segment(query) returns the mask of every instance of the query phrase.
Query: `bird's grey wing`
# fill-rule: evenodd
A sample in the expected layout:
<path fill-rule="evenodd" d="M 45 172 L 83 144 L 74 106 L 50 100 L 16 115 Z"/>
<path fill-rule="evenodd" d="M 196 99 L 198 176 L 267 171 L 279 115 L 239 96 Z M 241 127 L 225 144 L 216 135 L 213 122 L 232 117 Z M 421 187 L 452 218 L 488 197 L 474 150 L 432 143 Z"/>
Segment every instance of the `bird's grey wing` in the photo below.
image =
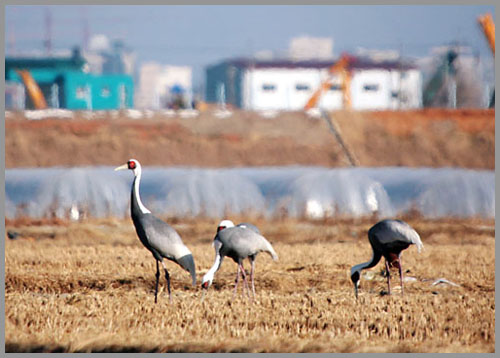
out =
<path fill-rule="evenodd" d="M 386 245 L 408 245 L 415 244 L 420 252 L 423 245 L 419 235 L 411 226 L 404 222 L 399 220 L 388 220 L 382 223 L 385 225 L 380 226 L 380 229 L 375 232 L 381 244 Z"/>
<path fill-rule="evenodd" d="M 258 234 L 261 234 L 259 229 L 254 225 L 250 223 L 244 222 L 237 225 L 239 227 L 246 228 L 251 230 Z"/>
<path fill-rule="evenodd" d="M 235 227 L 231 228 L 228 228 L 219 232 L 220 238 L 225 247 L 226 250 L 233 250 L 237 252 L 240 257 L 245 257 L 256 254 L 263 251 L 269 252 L 274 259 L 277 259 L 277 255 L 268 241 L 264 237 L 249 229 L 241 227 Z"/>
<path fill-rule="evenodd" d="M 180 236 L 171 226 L 152 215 L 145 215 L 146 225 L 144 225 L 148 243 L 152 248 L 160 253 L 165 258 L 173 260 L 177 260 L 184 256 L 191 254 L 190 250 L 184 245 Z"/>

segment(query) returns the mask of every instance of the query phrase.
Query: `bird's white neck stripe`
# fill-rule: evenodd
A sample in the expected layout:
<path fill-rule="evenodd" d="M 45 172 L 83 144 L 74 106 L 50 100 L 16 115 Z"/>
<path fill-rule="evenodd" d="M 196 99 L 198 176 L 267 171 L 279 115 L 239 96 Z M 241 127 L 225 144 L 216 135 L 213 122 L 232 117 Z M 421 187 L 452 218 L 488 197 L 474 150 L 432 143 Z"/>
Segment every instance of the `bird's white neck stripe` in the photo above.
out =
<path fill-rule="evenodd" d="M 136 179 L 134 185 L 135 186 L 134 188 L 137 202 L 140 209 L 143 214 L 150 213 L 152 212 L 146 208 L 143 204 L 140 198 L 139 191 L 139 186 L 141 177 L 141 173 L 140 169 L 136 168 L 134 171 L 136 175 Z"/>
<path fill-rule="evenodd" d="M 216 254 L 216 255 L 214 264 L 206 274 L 204 275 L 203 280 L 204 282 L 209 280 L 212 281 L 215 273 L 217 270 L 219 266 L 221 257 L 219 253 Z"/>

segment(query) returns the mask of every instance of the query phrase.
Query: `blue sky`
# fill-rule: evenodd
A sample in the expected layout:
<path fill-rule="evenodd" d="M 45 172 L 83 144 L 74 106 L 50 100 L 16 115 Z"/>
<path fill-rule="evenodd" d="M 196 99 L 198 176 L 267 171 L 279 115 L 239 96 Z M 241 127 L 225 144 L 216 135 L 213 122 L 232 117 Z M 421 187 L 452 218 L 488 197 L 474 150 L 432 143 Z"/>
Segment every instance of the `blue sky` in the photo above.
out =
<path fill-rule="evenodd" d="M 481 56 L 492 56 L 477 22 L 477 16 L 487 12 L 494 13 L 494 6 L 453 5 L 395 6 L 338 5 L 316 6 L 202 6 L 198 5 L 184 6 L 127 6 L 51 5 L 53 47 L 57 49 L 70 48 L 83 42 L 83 18 L 87 18 L 91 35 L 104 34 L 111 39 L 123 39 L 127 45 L 136 51 L 138 63 L 153 60 L 161 63 L 194 66 L 195 78 L 200 76 L 205 66 L 229 57 L 249 55 L 258 51 L 269 50 L 279 54 L 285 53 L 291 38 L 303 35 L 333 38 L 335 56 L 344 51 L 354 52 L 359 47 L 374 49 L 392 49 L 401 51 L 406 56 L 427 56 L 431 47 L 458 42 L 469 46 Z M 6 6 L 5 39 L 7 52 L 10 39 L 14 38 L 16 52 L 38 49 L 43 50 L 46 6 Z"/>

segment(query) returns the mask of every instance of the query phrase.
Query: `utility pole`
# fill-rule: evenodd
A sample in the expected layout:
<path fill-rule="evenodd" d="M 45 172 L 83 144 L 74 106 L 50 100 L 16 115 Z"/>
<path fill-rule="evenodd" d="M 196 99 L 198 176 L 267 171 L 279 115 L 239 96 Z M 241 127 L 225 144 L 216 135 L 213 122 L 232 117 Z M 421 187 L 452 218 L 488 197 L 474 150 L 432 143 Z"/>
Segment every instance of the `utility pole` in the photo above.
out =
<path fill-rule="evenodd" d="M 52 54 L 52 16 L 51 11 L 49 7 L 46 7 L 45 12 L 45 36 L 44 45 L 47 56 Z"/>
<path fill-rule="evenodd" d="M 82 22 L 83 38 L 83 42 L 82 47 L 84 51 L 88 51 L 89 39 L 90 35 L 89 22 L 88 15 L 88 11 L 87 7 L 82 7 Z"/>

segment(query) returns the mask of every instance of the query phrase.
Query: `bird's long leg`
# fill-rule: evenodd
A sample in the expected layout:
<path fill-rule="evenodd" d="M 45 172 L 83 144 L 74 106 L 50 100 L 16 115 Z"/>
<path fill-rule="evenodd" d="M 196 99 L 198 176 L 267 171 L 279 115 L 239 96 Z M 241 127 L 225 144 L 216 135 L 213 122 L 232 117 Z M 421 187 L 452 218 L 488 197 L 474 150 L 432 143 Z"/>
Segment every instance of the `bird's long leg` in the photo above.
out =
<path fill-rule="evenodd" d="M 162 264 L 165 272 L 165 276 L 167 283 L 168 292 L 169 296 L 169 300 L 171 303 L 172 298 L 171 297 L 171 290 L 170 277 L 165 263 L 162 260 Z"/>
<path fill-rule="evenodd" d="M 403 289 L 403 273 L 402 268 L 401 253 L 398 258 L 399 273 L 400 277 L 401 291 L 402 296 L 404 294 Z"/>
<path fill-rule="evenodd" d="M 251 272 L 250 272 L 252 288 L 253 297 L 255 298 L 255 289 L 254 282 L 255 264 L 255 257 L 251 258 L 250 257 L 251 265 Z"/>
<path fill-rule="evenodd" d="M 236 293 L 239 280 L 240 272 L 240 266 L 238 263 L 237 273 L 235 281 L 235 285 L 233 293 L 233 297 L 232 299 L 234 300 Z"/>
<path fill-rule="evenodd" d="M 242 296 L 244 296 L 246 291 L 247 288 L 248 290 L 248 287 L 246 279 L 246 273 L 242 261 L 240 264 L 239 262 L 240 268 L 240 269 L 242 276 L 244 280 L 243 281 Z"/>
<path fill-rule="evenodd" d="M 157 299 L 158 287 L 160 274 L 159 269 L 159 264 L 157 259 L 156 261 L 156 269 L 157 267 L 156 273 L 156 277 L 155 294 L 155 303 L 157 303 Z"/>
<path fill-rule="evenodd" d="M 250 299 L 250 292 L 249 294 L 250 289 L 248 285 L 248 284 L 245 271 L 242 262 L 241 264 L 241 269 L 242 275 L 244 282 L 244 288 L 246 287 L 247 291 L 247 295 Z M 244 291 L 243 294 L 244 296 Z"/>
<path fill-rule="evenodd" d="M 388 290 L 388 295 L 392 294 L 391 293 L 390 284 L 390 275 L 389 264 L 387 260 L 385 260 L 385 264 L 387 276 Z"/>

